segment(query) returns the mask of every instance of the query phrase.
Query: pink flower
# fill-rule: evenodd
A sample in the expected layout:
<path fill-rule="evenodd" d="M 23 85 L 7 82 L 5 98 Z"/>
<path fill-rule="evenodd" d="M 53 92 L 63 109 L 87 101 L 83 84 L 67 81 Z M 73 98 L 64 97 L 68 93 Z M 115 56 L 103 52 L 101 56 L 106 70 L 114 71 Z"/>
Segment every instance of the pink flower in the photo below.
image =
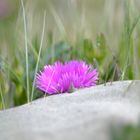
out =
<path fill-rule="evenodd" d="M 36 77 L 36 87 L 42 91 L 49 94 L 55 94 L 59 93 L 70 92 L 71 88 L 75 88 L 77 89 L 86 87 L 95 86 L 98 79 L 98 74 L 97 69 L 93 69 L 91 65 L 87 65 L 84 61 L 71 60 L 73 61 L 65 62 L 64 64 L 60 62 L 56 62 L 52 65 L 45 65 L 43 71 L 39 72 Z"/>

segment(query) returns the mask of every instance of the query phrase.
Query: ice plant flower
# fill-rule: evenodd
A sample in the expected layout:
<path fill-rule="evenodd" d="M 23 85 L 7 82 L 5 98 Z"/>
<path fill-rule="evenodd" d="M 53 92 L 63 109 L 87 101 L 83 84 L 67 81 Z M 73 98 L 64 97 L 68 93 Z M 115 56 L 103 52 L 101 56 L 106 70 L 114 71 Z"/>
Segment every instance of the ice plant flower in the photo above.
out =
<path fill-rule="evenodd" d="M 64 64 L 60 62 L 56 62 L 52 65 L 48 65 L 44 66 L 44 69 L 37 74 L 36 77 L 36 87 L 42 91 L 49 94 L 55 94 L 59 93 L 70 92 L 72 88 L 77 89 L 86 87 L 95 86 L 98 79 L 98 74 L 97 69 L 93 69 L 92 65 L 85 64 L 87 63 L 83 61 L 74 60 L 70 60 L 72 61 L 65 62 Z"/>

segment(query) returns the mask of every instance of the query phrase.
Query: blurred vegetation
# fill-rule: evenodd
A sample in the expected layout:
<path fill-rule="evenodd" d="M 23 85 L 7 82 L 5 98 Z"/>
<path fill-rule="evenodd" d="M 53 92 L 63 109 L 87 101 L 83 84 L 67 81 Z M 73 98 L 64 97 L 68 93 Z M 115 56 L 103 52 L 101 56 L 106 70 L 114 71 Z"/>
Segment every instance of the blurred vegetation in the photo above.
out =
<path fill-rule="evenodd" d="M 26 103 L 27 101 L 31 101 L 43 95 L 34 87 L 34 79 L 36 72 L 42 69 L 45 64 L 50 64 L 57 60 L 64 61 L 75 59 L 80 59 L 84 60 L 88 63 L 93 64 L 93 66 L 98 68 L 100 75 L 99 84 L 109 81 L 133 79 L 140 79 L 140 38 L 139 40 L 140 32 L 140 14 L 139 12 L 140 4 L 139 0 L 95 0 L 44 0 L 37 1 L 25 0 L 1 0 L 0 3 L 0 109 L 8 108 Z"/>
<path fill-rule="evenodd" d="M 140 132 L 139 134 L 140 130 L 140 121 L 139 124 L 135 125 L 131 125 L 131 124 L 123 126 L 124 127 L 113 127 L 111 131 L 111 139 L 114 140 L 140 140 Z"/>

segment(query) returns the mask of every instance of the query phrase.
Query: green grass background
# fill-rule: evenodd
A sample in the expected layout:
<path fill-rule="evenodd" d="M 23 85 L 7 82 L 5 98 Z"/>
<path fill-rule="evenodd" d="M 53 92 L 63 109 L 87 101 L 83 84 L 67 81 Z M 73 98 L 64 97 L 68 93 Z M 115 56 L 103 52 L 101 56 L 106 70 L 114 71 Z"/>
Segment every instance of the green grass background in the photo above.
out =
<path fill-rule="evenodd" d="M 0 109 L 8 108 L 20 105 L 31 101 L 43 95 L 34 87 L 34 79 L 36 72 L 42 69 L 45 64 L 50 64 L 57 60 L 64 61 L 75 59 L 81 59 L 98 68 L 100 75 L 99 84 L 109 81 L 133 79 L 140 79 L 140 20 L 140 1 L 138 0 L 71 0 L 22 0 L 4 0 L 7 4 L 8 10 L 4 9 L 5 13 L 0 15 Z"/>

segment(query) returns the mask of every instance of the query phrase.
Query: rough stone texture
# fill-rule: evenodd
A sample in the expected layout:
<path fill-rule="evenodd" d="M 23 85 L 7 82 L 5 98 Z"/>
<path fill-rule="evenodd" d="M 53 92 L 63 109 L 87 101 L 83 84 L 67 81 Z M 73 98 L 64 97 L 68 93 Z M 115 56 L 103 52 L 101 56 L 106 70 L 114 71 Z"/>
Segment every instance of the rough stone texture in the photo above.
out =
<path fill-rule="evenodd" d="M 94 87 L 79 90 L 73 93 L 69 94 L 63 94 L 51 96 L 37 100 L 29 104 L 14 108 L 2 111 L 0 111 L 0 140 L 109 140 L 110 125 L 122 125 L 128 123 L 137 123 L 140 113 L 140 81 L 122 81 L 118 82 L 109 83 L 105 86 L 101 85 Z"/>

